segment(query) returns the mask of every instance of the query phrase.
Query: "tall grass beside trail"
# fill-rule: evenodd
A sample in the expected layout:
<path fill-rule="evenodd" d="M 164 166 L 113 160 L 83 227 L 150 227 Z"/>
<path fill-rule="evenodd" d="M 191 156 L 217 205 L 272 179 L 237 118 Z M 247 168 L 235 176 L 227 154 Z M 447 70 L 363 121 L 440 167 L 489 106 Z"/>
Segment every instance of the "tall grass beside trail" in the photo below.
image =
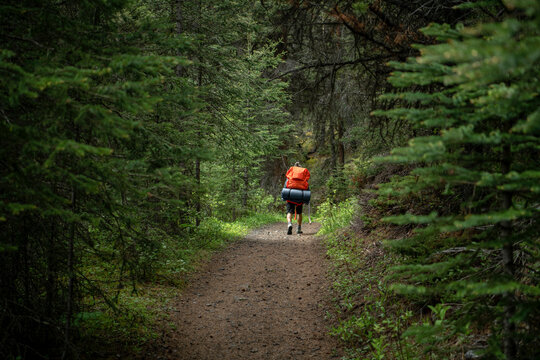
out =
<path fill-rule="evenodd" d="M 349 226 L 358 207 L 358 201 L 354 198 L 350 198 L 343 202 L 338 204 L 326 201 L 321 204 L 318 209 L 317 216 L 321 223 L 321 227 L 319 231 L 319 235 L 326 235 L 330 237 L 336 230 L 345 228 Z"/>
<path fill-rule="evenodd" d="M 162 249 L 153 261 L 155 272 L 143 283 L 125 279 L 123 286 L 112 285 L 99 296 L 85 299 L 85 309 L 77 314 L 75 324 L 79 330 L 80 340 L 83 344 L 82 349 L 93 349 L 82 357 L 86 359 L 108 357 L 111 351 L 122 353 L 136 354 L 148 341 L 156 338 L 163 328 L 174 330 L 174 324 L 169 321 L 169 314 L 174 306 L 174 299 L 178 296 L 186 282 L 189 275 L 215 252 L 229 243 L 245 236 L 253 229 L 266 224 L 283 221 L 283 214 L 261 212 L 249 214 L 231 223 L 210 217 L 202 221 L 199 227 L 187 230 L 188 234 L 186 238 L 174 240 L 166 239 L 161 243 Z M 107 283 L 108 263 L 101 258 L 90 261 L 85 266 L 84 273 L 92 274 L 92 281 Z"/>
<path fill-rule="evenodd" d="M 220 220 L 216 218 L 209 218 L 203 221 L 195 233 L 195 238 L 202 240 L 212 240 L 211 246 L 220 246 L 225 243 L 236 238 L 242 237 L 248 234 L 251 230 L 263 225 L 276 222 L 283 222 L 285 218 L 283 214 L 268 212 L 255 212 L 240 218 L 233 222 L 228 222 Z"/>
<path fill-rule="evenodd" d="M 402 336 L 402 332 L 412 320 L 413 312 L 408 308 L 408 304 L 400 301 L 390 290 L 390 284 L 385 278 L 388 274 L 388 270 L 395 259 L 385 251 L 382 245 L 385 229 L 381 227 L 370 225 L 369 216 L 364 214 L 356 199 L 352 198 L 338 204 L 327 202 L 321 204 L 318 215 L 322 224 L 319 234 L 324 236 L 324 241 L 331 264 L 334 296 L 334 311 L 326 315 L 334 318 L 335 326 L 331 331 L 332 335 L 337 337 L 346 345 L 346 354 L 342 360 L 409 359 L 419 359 L 416 346 L 405 341 Z M 360 213 L 360 218 L 356 218 Z"/>

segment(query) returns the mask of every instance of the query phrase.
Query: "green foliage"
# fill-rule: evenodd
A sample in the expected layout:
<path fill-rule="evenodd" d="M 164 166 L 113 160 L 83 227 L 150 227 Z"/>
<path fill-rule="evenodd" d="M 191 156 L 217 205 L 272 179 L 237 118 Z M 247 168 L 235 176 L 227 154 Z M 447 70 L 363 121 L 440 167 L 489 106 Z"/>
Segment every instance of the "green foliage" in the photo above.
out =
<path fill-rule="evenodd" d="M 317 214 L 322 224 L 321 228 L 319 232 L 322 235 L 330 234 L 341 228 L 347 227 L 350 223 L 357 209 L 357 199 L 352 198 L 340 203 L 335 204 L 330 201 L 327 201 L 321 204 L 318 208 Z"/>
<path fill-rule="evenodd" d="M 191 269 L 191 259 L 200 249 L 213 248 L 245 231 L 254 222 L 226 225 L 212 218 L 214 211 L 220 219 L 232 220 L 252 210 L 264 210 L 273 200 L 260 186 L 260 163 L 275 157 L 287 131 L 283 107 L 288 101 L 285 82 L 267 80 L 266 75 L 281 62 L 273 43 L 266 41 L 254 43 L 253 39 L 266 33 L 264 18 L 257 19 L 251 1 L 176 2 L 167 1 L 111 1 L 89 0 L 75 2 L 37 1 L 10 1 L 0 6 L 1 33 L 0 66 L 0 131 L 2 135 L 0 182 L 0 350 L 1 358 L 51 356 L 75 357 L 73 343 L 83 321 L 103 324 L 104 329 L 146 326 L 143 305 L 126 293 L 128 287 L 135 293 L 139 283 L 173 279 Z M 176 12 L 183 14 L 181 25 Z M 227 182 L 219 176 L 228 173 Z"/>
<path fill-rule="evenodd" d="M 214 239 L 222 244 L 229 241 L 240 238 L 248 234 L 248 231 L 266 224 L 283 221 L 283 215 L 275 212 L 253 212 L 232 222 L 227 222 L 221 221 L 215 218 L 209 218 L 203 222 L 197 231 L 200 237 L 207 239 Z"/>
<path fill-rule="evenodd" d="M 85 346 L 90 349 L 94 347 L 116 347 L 121 343 L 126 348 L 121 350 L 136 354 L 148 340 L 157 338 L 160 330 L 155 323 L 167 321 L 167 316 L 163 309 L 171 308 L 178 295 L 178 288 L 182 286 L 186 274 L 195 270 L 202 260 L 207 260 L 214 251 L 221 249 L 227 244 L 246 236 L 250 230 L 266 224 L 283 221 L 283 214 L 267 213 L 252 213 L 236 220 L 235 222 L 225 222 L 215 218 L 207 218 L 196 228 L 188 241 L 161 242 L 159 253 L 154 260 L 153 282 L 143 284 L 127 283 L 120 288 L 114 284 L 108 287 L 102 287 L 105 296 L 102 300 L 87 296 L 83 301 L 83 309 L 75 315 L 74 323 L 80 331 L 80 335 Z M 85 263 L 84 273 L 93 274 L 92 280 L 96 282 L 110 282 L 109 277 L 112 270 L 106 262 L 96 260 Z M 113 300 L 114 308 L 107 302 Z"/>
<path fill-rule="evenodd" d="M 351 186 L 349 178 L 345 172 L 341 171 L 330 176 L 326 182 L 326 189 L 328 201 L 332 203 L 340 203 L 346 200 L 349 195 L 350 197 L 350 190 Z"/>
<path fill-rule="evenodd" d="M 413 312 L 404 304 L 397 301 L 397 297 L 390 291 L 390 282 L 381 280 L 388 274 L 388 268 L 397 258 L 387 256 L 382 250 L 378 236 L 375 231 L 364 238 L 357 237 L 351 227 L 351 219 L 359 210 L 356 199 L 351 199 L 346 202 L 330 207 L 328 203 L 323 203 L 318 212 L 323 225 L 319 233 L 325 234 L 324 239 L 328 256 L 333 267 L 332 275 L 338 321 L 336 326 L 331 330 L 331 334 L 341 339 L 347 346 L 345 359 L 408 359 L 416 350 L 415 345 L 408 342 L 402 337 L 403 330 L 412 322 Z"/>
<path fill-rule="evenodd" d="M 391 63 L 395 69 L 390 78 L 391 84 L 406 91 L 384 96 L 389 99 L 402 99 L 410 105 L 376 113 L 394 119 L 405 119 L 426 134 L 410 140 L 408 146 L 394 149 L 383 161 L 410 163 L 418 166 L 407 175 L 380 187 L 379 196 L 403 201 L 411 196 L 436 197 L 429 207 L 409 210 L 385 220 L 397 224 L 418 226 L 415 238 L 388 241 L 391 247 L 406 257 L 404 264 L 394 268 L 394 276 L 401 279 L 402 285 L 393 287 L 400 293 L 420 301 L 458 304 L 438 321 L 412 328 L 406 332 L 423 343 L 427 352 L 432 351 L 435 345 L 469 333 L 469 323 L 480 329 L 488 329 L 492 340 L 486 352 L 495 356 L 503 352 L 507 358 L 528 358 L 537 352 L 538 344 L 533 338 L 540 313 L 538 305 L 538 205 L 540 201 L 536 182 L 540 145 L 538 127 L 539 55 L 538 49 L 540 6 L 527 1 L 506 2 L 516 11 L 501 22 L 483 23 L 470 27 L 432 24 L 424 30 L 425 35 L 436 36 L 441 43 L 418 47 L 421 55 L 404 63 Z M 517 354 L 513 349 L 511 343 L 517 344 Z"/>
<path fill-rule="evenodd" d="M 261 206 L 256 200 L 263 200 L 267 194 L 260 193 L 263 164 L 282 154 L 277 149 L 286 142 L 290 128 L 284 107 L 289 101 L 285 82 L 277 80 L 269 81 L 266 76 L 280 64 L 281 60 L 276 54 L 276 43 L 264 40 L 268 30 L 263 7 L 259 3 L 251 1 L 212 1 L 201 2 L 183 2 L 183 11 L 185 34 L 196 45 L 186 53 L 193 58 L 195 66 L 183 69 L 191 81 L 197 85 L 204 103 L 204 114 L 198 113 L 199 122 L 192 138 L 199 148 L 211 149 L 211 158 L 200 163 L 200 189 L 193 193 L 193 210 L 200 212 L 198 217 L 215 216 L 227 220 L 232 220 Z M 189 169 L 192 174 L 197 171 L 192 163 Z"/>

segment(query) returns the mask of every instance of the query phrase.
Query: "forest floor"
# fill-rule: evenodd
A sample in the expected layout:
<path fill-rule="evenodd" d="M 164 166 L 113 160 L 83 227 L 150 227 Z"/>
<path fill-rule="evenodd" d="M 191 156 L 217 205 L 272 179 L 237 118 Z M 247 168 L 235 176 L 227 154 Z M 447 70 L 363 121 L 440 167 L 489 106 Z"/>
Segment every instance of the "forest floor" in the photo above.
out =
<path fill-rule="evenodd" d="M 153 344 L 154 352 L 145 358 L 202 360 L 257 359 L 332 359 L 341 357 L 339 341 L 328 334 L 331 324 L 325 315 L 331 310 L 331 285 L 328 277 L 324 249 L 315 235 L 319 228 L 319 224 L 303 224 L 303 235 L 296 235 L 296 225 L 292 235 L 286 235 L 286 223 L 265 226 L 253 231 L 244 239 L 233 243 L 223 251 L 216 254 L 191 280 L 189 286 L 183 290 L 181 297 L 172 303 L 169 324 L 174 330 L 166 331 L 158 342 Z"/>

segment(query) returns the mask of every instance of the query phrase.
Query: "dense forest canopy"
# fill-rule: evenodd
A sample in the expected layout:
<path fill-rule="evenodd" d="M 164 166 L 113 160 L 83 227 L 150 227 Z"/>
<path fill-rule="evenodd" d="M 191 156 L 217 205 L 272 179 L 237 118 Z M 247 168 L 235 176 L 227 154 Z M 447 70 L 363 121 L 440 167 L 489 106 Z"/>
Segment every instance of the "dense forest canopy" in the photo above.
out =
<path fill-rule="evenodd" d="M 287 168 L 298 160 L 312 171 L 313 206 L 319 207 L 324 231 L 331 232 L 329 255 L 336 254 L 349 273 L 348 301 L 361 295 L 352 286 L 366 280 L 348 266 L 360 266 L 362 238 L 380 237 L 384 242 L 381 294 L 393 293 L 372 302 L 392 307 L 393 318 L 362 324 L 373 305 L 356 299 L 359 313 L 344 315 L 335 331 L 352 348 L 348 358 L 457 358 L 471 347 L 486 359 L 532 359 L 538 357 L 539 289 L 539 122 L 540 4 L 533 0 L 332 0 L 328 1 L 280 0 L 160 0 L 6 1 L 1 3 L 0 94 L 1 163 L 0 194 L 0 356 L 9 359 L 79 357 L 90 337 L 143 323 L 133 300 L 145 285 L 181 282 L 200 250 L 211 248 L 224 225 L 253 215 L 284 211 L 278 196 Z"/>

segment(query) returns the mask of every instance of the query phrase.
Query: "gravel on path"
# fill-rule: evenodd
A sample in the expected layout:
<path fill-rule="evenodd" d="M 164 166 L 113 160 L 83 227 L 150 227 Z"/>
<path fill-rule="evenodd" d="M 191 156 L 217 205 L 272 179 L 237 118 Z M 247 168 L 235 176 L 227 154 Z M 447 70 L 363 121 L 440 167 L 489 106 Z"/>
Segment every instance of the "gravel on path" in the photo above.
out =
<path fill-rule="evenodd" d="M 163 342 L 164 354 L 154 354 L 160 359 L 199 360 L 268 359 L 334 359 L 340 357 L 339 341 L 327 335 L 331 325 L 324 315 L 331 306 L 331 293 L 323 247 L 315 236 L 320 224 L 303 224 L 303 235 L 286 235 L 286 223 L 267 225 L 252 232 L 244 239 L 233 243 L 223 251 L 216 254 L 185 290 L 173 306 L 175 310 L 170 317 L 176 328 L 165 335 Z"/>

